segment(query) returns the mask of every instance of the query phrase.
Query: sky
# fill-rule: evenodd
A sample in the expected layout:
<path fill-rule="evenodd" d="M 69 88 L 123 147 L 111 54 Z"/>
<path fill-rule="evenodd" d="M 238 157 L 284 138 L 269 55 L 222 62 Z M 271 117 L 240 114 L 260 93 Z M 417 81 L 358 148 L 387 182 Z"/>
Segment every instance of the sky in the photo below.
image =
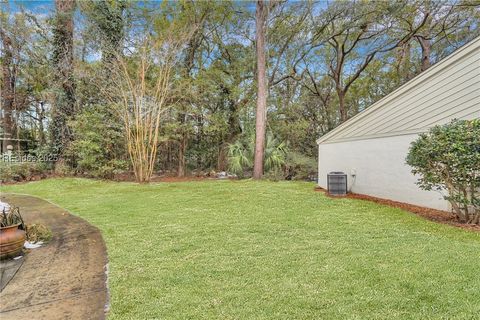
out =
<path fill-rule="evenodd" d="M 9 3 L 10 10 L 15 11 L 13 12 L 19 11 L 22 6 L 26 9 L 31 12 L 36 13 L 46 14 L 54 9 L 54 0 L 46 1 L 48 0 L 5 0 Z M 162 2 L 162 0 L 148 0 L 147 2 Z M 241 1 L 247 1 L 245 0 L 238 0 Z M 138 2 L 144 2 L 143 0 Z M 252 1 L 252 7 L 254 4 Z"/>
<path fill-rule="evenodd" d="M 7 2 L 9 7 L 11 11 L 15 12 L 20 10 L 21 7 L 23 7 L 29 11 L 31 12 L 43 14 L 47 13 L 53 10 L 54 8 L 54 1 L 50 1 L 32 0 L 28 1 L 24 0 L 11 0 Z"/>
<path fill-rule="evenodd" d="M 48 11 L 52 10 L 54 7 L 54 0 L 47 1 L 45 0 L 7 0 L 12 11 L 18 11 L 20 6 L 24 7 L 28 10 L 32 12 L 46 13 Z M 148 0 L 150 1 L 146 1 L 147 2 L 162 2 L 162 0 Z M 144 1 L 140 1 L 140 2 L 144 2 Z M 253 6 L 253 1 L 252 4 Z"/>

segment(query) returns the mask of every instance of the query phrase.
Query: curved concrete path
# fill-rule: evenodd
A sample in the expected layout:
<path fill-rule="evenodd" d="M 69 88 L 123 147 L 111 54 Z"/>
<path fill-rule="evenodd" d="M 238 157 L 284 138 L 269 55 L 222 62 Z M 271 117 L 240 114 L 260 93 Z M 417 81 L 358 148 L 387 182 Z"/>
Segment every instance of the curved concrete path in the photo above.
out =
<path fill-rule="evenodd" d="M 106 247 L 98 229 L 80 218 L 70 214 L 63 209 L 39 198 L 21 195 L 1 194 L 1 200 L 20 207 L 22 215 L 27 223 L 42 223 L 48 226 L 53 234 L 52 240 L 46 245 L 40 248 L 32 250 L 24 257 L 25 261 L 16 274 L 0 294 L 0 320 L 15 319 L 104 319 L 108 300 L 106 267 L 107 263 Z"/>

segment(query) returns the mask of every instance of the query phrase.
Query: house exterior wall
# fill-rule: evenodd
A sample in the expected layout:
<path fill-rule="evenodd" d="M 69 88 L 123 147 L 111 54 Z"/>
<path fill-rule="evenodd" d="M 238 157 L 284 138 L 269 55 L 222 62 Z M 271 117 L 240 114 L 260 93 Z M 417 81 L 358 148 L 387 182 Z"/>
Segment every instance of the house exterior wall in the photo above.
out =
<path fill-rule="evenodd" d="M 411 142 L 417 138 L 418 134 L 410 134 L 389 137 L 351 141 L 339 143 L 323 144 L 319 145 L 319 175 L 318 186 L 327 189 L 327 173 L 334 171 L 342 171 L 346 173 L 348 187 L 351 192 L 369 195 L 386 199 L 409 203 L 441 210 L 449 210 L 449 204 L 439 192 L 420 190 L 415 183 L 417 179 L 411 172 L 411 168 L 404 163 Z"/>
<path fill-rule="evenodd" d="M 342 171 L 348 174 L 348 184 L 352 192 L 364 194 L 442 210 L 449 210 L 449 205 L 438 192 L 428 192 L 419 189 L 415 183 L 418 179 L 411 174 L 411 169 L 405 162 L 410 143 L 417 138 L 419 133 L 424 132 L 435 125 L 448 123 L 453 119 L 469 119 L 480 118 L 480 37 L 457 51 L 382 99 L 364 111 L 317 140 L 319 147 L 319 186 L 326 188 L 327 173 L 333 171 Z M 355 179 L 351 174 L 353 169 L 356 174 Z"/>

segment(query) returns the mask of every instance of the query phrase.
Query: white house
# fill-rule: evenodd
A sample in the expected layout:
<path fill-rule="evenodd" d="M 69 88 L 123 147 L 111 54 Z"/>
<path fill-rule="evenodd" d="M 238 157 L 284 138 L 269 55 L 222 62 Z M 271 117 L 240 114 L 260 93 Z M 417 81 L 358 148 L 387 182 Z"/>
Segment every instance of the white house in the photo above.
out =
<path fill-rule="evenodd" d="M 411 142 L 417 138 L 419 133 L 425 132 L 434 125 L 447 123 L 453 119 L 469 119 L 480 118 L 480 37 L 464 46 L 368 108 L 317 140 L 319 148 L 318 183 L 320 187 L 327 188 L 327 173 L 334 171 L 344 171 L 348 176 L 348 188 L 352 192 L 443 210 L 449 210 L 449 205 L 439 192 L 422 190 L 414 183 L 418 180 L 411 172 L 411 168 L 404 162 Z"/>

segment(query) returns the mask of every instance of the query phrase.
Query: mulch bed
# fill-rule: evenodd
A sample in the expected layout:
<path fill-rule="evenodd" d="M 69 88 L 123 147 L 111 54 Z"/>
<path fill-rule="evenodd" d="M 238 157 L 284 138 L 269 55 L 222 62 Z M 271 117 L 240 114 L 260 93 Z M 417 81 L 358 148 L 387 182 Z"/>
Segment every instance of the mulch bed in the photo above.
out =
<path fill-rule="evenodd" d="M 10 185 L 27 183 L 33 181 L 37 181 L 49 178 L 54 178 L 58 176 L 53 173 L 49 172 L 45 172 L 47 173 L 33 175 L 25 178 L 21 178 L 20 180 L 13 181 L 15 180 L 1 181 L 0 180 L 0 184 L 5 185 Z"/>
<path fill-rule="evenodd" d="M 346 198 L 364 200 L 405 210 L 413 213 L 429 220 L 440 223 L 451 225 L 460 228 L 472 231 L 480 232 L 480 225 L 463 224 L 458 222 L 452 214 L 446 211 L 438 210 L 419 206 L 401 202 L 360 194 L 353 193 L 349 193 L 345 196 L 333 196 L 329 195 L 327 191 L 320 187 L 315 187 L 315 191 L 322 192 L 327 196 L 333 198 Z"/>
<path fill-rule="evenodd" d="M 206 177 L 200 176 L 202 177 L 194 176 L 177 177 L 175 176 L 160 176 L 158 177 L 152 177 L 151 182 L 181 182 L 196 181 L 213 180 L 217 178 L 208 177 Z"/>
<path fill-rule="evenodd" d="M 216 180 L 220 180 L 220 178 L 213 177 L 207 176 L 189 176 L 181 177 L 165 175 L 159 176 L 153 176 L 149 182 L 182 182 L 195 181 Z M 81 177 L 93 179 L 99 179 L 84 175 L 60 175 L 53 173 L 49 173 L 47 174 L 37 175 L 29 177 L 25 179 L 18 181 L 1 181 L 1 185 L 7 185 L 24 184 L 33 181 L 37 181 L 45 179 L 55 178 L 70 177 Z M 125 173 L 116 175 L 110 180 L 121 182 L 136 182 L 135 177 L 133 173 Z M 233 178 L 227 178 L 231 180 Z"/>

